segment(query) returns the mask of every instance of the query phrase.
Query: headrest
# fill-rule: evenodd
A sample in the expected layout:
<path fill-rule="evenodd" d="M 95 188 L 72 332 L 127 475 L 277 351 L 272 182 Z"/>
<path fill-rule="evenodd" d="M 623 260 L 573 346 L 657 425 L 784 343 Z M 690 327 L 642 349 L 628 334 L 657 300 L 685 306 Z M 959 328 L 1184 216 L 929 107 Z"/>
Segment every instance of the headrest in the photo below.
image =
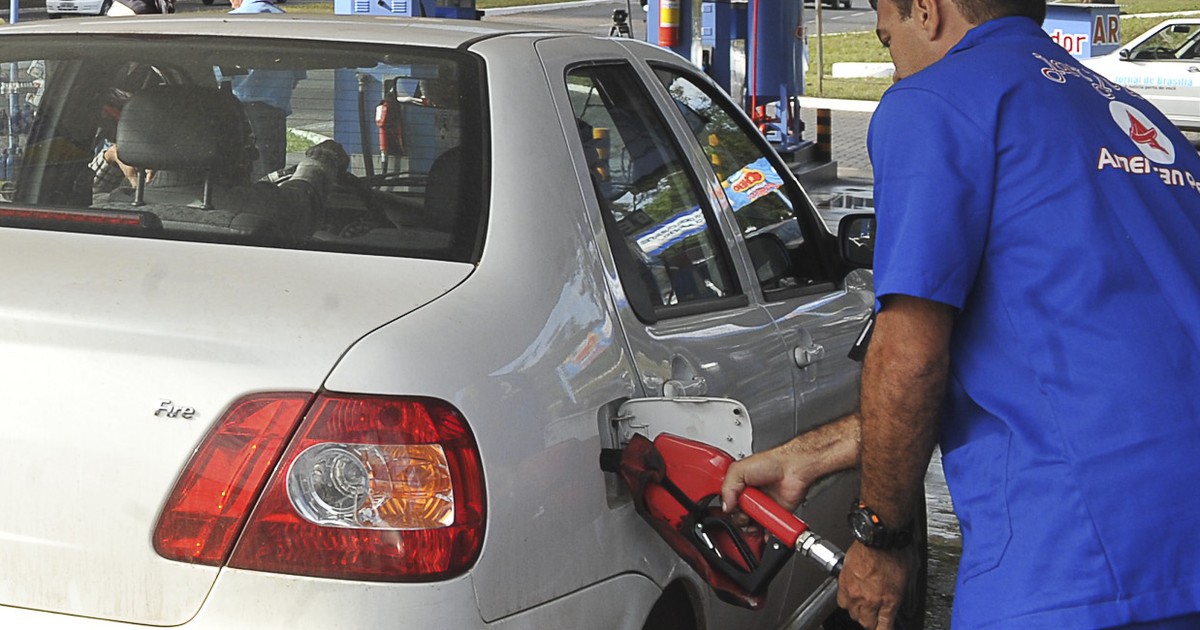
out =
<path fill-rule="evenodd" d="M 150 87 L 132 96 L 123 108 L 117 129 L 116 141 L 120 161 L 138 168 L 159 169 L 211 169 L 240 158 L 252 141 L 240 102 L 230 93 L 207 87 L 174 85 Z"/>

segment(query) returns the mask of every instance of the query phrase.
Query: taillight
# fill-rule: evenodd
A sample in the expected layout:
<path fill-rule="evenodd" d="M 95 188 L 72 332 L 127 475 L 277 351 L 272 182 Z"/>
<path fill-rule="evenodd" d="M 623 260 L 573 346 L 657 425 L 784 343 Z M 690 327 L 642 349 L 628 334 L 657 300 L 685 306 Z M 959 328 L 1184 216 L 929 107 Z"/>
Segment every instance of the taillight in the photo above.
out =
<path fill-rule="evenodd" d="M 254 394 L 235 402 L 205 438 L 193 455 L 170 495 L 154 533 L 154 547 L 161 556 L 169 559 L 208 565 L 222 565 L 228 557 L 238 534 L 311 398 L 311 394 Z"/>
<path fill-rule="evenodd" d="M 451 404 L 435 399 L 352 396 L 320 394 L 288 449 L 239 540 L 229 565 L 244 569 L 324 577 L 381 581 L 427 581 L 459 575 L 473 564 L 482 545 L 485 515 L 484 483 L 477 446 L 465 421 Z"/>

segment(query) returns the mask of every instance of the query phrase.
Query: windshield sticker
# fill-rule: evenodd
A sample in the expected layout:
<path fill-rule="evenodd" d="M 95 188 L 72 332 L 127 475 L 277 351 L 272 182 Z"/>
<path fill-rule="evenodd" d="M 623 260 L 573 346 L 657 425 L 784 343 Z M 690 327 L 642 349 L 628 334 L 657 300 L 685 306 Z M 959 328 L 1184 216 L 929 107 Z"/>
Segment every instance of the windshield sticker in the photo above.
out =
<path fill-rule="evenodd" d="M 765 156 L 739 169 L 721 184 L 733 210 L 737 212 L 751 204 L 756 200 L 781 188 L 783 184 L 782 178 L 771 165 Z M 689 237 L 707 230 L 707 222 L 700 208 L 694 207 L 675 215 L 663 222 L 637 235 L 636 241 L 640 249 L 649 256 L 657 256 L 667 249 Z"/>
<path fill-rule="evenodd" d="M 708 225 L 700 207 L 693 208 L 677 214 L 660 224 L 638 235 L 635 239 L 638 246 L 646 255 L 653 256 L 659 255 L 675 244 L 680 242 L 689 237 L 704 232 Z"/>
<path fill-rule="evenodd" d="M 723 184 L 728 199 L 734 211 L 737 212 L 757 199 L 783 186 L 783 180 L 771 166 L 766 157 L 762 157 L 731 175 Z"/>

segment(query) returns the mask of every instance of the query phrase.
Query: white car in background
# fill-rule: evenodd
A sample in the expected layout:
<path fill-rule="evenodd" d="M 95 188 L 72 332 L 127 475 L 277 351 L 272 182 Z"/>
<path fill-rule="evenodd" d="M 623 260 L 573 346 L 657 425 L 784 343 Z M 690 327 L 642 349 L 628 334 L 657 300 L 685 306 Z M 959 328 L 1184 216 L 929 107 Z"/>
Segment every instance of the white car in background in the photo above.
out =
<path fill-rule="evenodd" d="M 52 19 L 60 18 L 65 15 L 92 16 L 105 15 L 114 0 L 46 0 L 46 8 L 48 16 Z"/>
<path fill-rule="evenodd" d="M 1182 129 L 1200 132 L 1200 18 L 1166 20 L 1112 53 L 1083 60 L 1083 64 L 1112 81 L 1139 93 L 1161 110 L 1169 119 Z"/>

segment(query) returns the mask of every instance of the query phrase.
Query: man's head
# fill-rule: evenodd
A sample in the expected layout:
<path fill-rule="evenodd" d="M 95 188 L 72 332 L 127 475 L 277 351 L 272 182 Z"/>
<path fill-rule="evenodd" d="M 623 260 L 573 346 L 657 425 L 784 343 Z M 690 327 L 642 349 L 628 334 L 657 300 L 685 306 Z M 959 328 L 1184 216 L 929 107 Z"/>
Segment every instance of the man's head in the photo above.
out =
<path fill-rule="evenodd" d="M 1046 0 L 953 0 L 959 11 L 968 21 L 975 25 L 981 24 L 986 21 L 1000 17 L 1011 16 L 1025 16 L 1035 20 L 1040 24 L 1044 21 L 1046 10 Z M 895 4 L 903 18 L 910 17 L 914 0 L 885 0 Z"/>
<path fill-rule="evenodd" d="M 1011 16 L 1029 17 L 1040 23 L 1045 19 L 1046 0 L 879 0 L 877 10 L 877 35 L 884 46 L 888 49 L 896 69 L 894 79 L 899 80 L 915 73 L 941 59 L 973 27 L 995 18 Z"/>

